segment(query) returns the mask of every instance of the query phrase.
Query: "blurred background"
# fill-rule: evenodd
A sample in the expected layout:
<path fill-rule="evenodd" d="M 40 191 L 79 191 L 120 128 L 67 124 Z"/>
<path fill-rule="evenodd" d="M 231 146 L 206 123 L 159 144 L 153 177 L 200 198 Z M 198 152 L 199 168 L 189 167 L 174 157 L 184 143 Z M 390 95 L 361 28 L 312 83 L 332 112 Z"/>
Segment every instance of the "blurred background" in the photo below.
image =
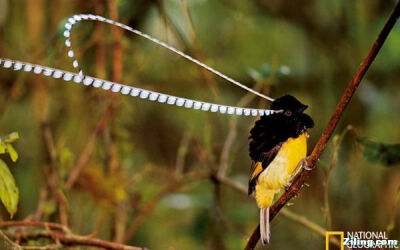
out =
<path fill-rule="evenodd" d="M 20 190 L 20 202 L 13 220 L 51 221 L 67 225 L 75 234 L 86 235 L 96 232 L 99 238 L 154 249 L 243 249 L 258 220 L 258 209 L 254 200 L 246 195 L 250 161 L 248 154 L 248 134 L 256 119 L 252 117 L 233 117 L 184 109 L 155 103 L 31 74 L 0 69 L 0 137 L 18 131 L 20 138 L 14 145 L 20 157 L 15 164 L 5 155 L 0 156 L 8 165 Z M 309 149 L 315 145 L 343 91 L 379 32 L 396 1 L 378 0 L 299 0 L 295 1 L 273 0 L 151 0 L 80 1 L 74 0 L 0 0 L 0 56 L 73 71 L 71 59 L 67 57 L 62 34 L 66 19 L 75 13 L 95 13 L 121 22 L 147 33 L 176 47 L 237 80 L 275 98 L 288 92 L 310 106 L 308 112 L 317 124 L 310 132 Z M 325 236 L 309 227 L 315 224 L 324 229 L 339 231 L 386 231 L 391 239 L 400 239 L 399 211 L 400 179 L 399 159 L 400 123 L 400 28 L 397 24 L 350 104 L 316 169 L 300 194 L 272 223 L 272 240 L 270 249 L 324 249 Z M 73 27 L 72 44 L 85 74 L 174 95 L 223 104 L 265 108 L 270 104 L 209 73 L 180 57 L 142 38 L 101 23 L 85 22 Z M 46 238 L 22 242 L 29 245 L 46 244 Z M 1 220 L 10 220 L 9 214 L 1 207 Z"/>

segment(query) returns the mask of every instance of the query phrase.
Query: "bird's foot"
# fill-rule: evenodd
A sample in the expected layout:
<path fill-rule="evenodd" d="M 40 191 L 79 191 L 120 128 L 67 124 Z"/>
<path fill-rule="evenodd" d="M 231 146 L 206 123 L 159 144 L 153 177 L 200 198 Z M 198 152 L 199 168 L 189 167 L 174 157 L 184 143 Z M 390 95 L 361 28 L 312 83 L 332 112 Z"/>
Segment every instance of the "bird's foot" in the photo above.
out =
<path fill-rule="evenodd" d="M 307 161 L 308 157 L 305 157 L 299 162 L 289 179 L 289 182 L 285 185 L 285 189 L 287 192 L 289 188 L 293 182 L 295 178 L 300 172 L 301 168 L 302 169 L 309 171 L 312 170 L 311 168 L 307 167 Z"/>
<path fill-rule="evenodd" d="M 307 162 L 309 158 L 309 156 L 308 156 L 302 159 L 302 168 L 307 171 L 311 171 L 313 168 L 309 167 L 307 164 Z"/>

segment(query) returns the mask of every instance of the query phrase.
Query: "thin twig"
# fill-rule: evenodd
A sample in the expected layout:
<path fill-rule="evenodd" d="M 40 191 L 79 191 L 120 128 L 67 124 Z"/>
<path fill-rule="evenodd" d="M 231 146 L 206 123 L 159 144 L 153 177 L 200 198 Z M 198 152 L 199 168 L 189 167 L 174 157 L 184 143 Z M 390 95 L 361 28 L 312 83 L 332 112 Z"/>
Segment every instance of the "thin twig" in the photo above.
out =
<path fill-rule="evenodd" d="M 112 80 L 115 82 L 120 82 L 121 78 L 122 78 L 123 68 L 123 62 L 122 58 L 123 54 L 123 47 L 121 41 L 123 33 L 124 30 L 117 27 L 112 27 L 113 45 L 113 56 L 112 60 L 113 64 L 113 68 L 112 72 L 113 72 Z M 114 1 L 109 1 L 108 7 L 109 7 L 110 14 L 110 18 L 113 20 L 118 20 L 119 18 L 118 4 L 116 0 L 112 0 Z"/>
<path fill-rule="evenodd" d="M 78 178 L 81 172 L 88 161 L 90 157 L 94 150 L 95 143 L 99 133 L 104 127 L 106 122 L 107 116 L 107 112 L 104 112 L 102 116 L 99 120 L 97 124 L 95 129 L 89 138 L 85 147 L 79 157 L 75 165 L 71 171 L 69 175 L 68 179 L 66 183 L 66 189 L 71 189 L 74 185 Z"/>
<path fill-rule="evenodd" d="M 11 240 L 0 230 L 0 242 L 2 247 L 11 247 L 11 249 L 16 250 L 21 250 L 21 247 L 17 244 L 15 243 Z"/>
<path fill-rule="evenodd" d="M 46 154 L 47 160 L 46 164 L 44 166 L 44 171 L 46 178 L 45 178 L 47 185 L 50 190 L 52 195 L 58 206 L 59 218 L 62 224 L 68 225 L 68 203 L 67 199 L 61 189 L 59 179 L 55 172 L 57 164 L 57 155 L 52 132 L 50 126 L 47 121 L 43 119 L 40 127 L 44 145 L 46 150 Z"/>
<path fill-rule="evenodd" d="M 328 124 L 307 161 L 306 165 L 310 169 L 314 169 L 316 164 L 325 148 L 339 121 L 346 108 L 360 83 L 385 41 L 396 22 L 400 14 L 400 0 L 394 8 L 391 14 L 366 57 L 362 62 L 358 70 L 344 92 Z M 270 220 L 272 220 L 286 204 L 290 200 L 297 195 L 312 171 L 303 170 L 288 189 L 273 206 L 270 210 Z M 259 224 L 251 236 L 245 249 L 254 249 L 260 237 Z"/>
<path fill-rule="evenodd" d="M 333 144 L 333 150 L 330 164 L 326 171 L 324 180 L 322 184 L 324 192 L 323 191 L 324 197 L 324 206 L 323 210 L 325 214 L 326 218 L 326 222 L 328 230 L 332 230 L 332 218 L 329 200 L 329 181 L 331 174 L 333 170 L 336 166 L 338 161 L 339 150 L 341 143 L 343 140 L 348 131 L 352 130 L 352 126 L 350 125 L 343 130 L 337 138 L 336 141 L 334 137 Z"/>
<path fill-rule="evenodd" d="M 35 221 L 40 221 L 44 212 L 46 204 L 47 197 L 48 193 L 46 189 L 42 189 L 40 195 L 37 208 L 35 212 L 32 217 L 32 220 Z"/>
<path fill-rule="evenodd" d="M 192 136 L 190 132 L 186 132 L 184 133 L 177 151 L 176 162 L 175 175 L 178 177 L 180 177 L 184 171 L 185 159 L 186 156 L 188 151 L 188 147 Z"/>
<path fill-rule="evenodd" d="M 50 238 L 66 246 L 90 246 L 102 248 L 107 249 L 111 249 L 134 250 L 144 249 L 146 248 L 134 247 L 125 245 L 108 241 L 103 240 L 94 238 L 90 236 L 86 236 L 74 235 L 70 233 L 69 229 L 64 226 L 60 224 L 47 222 L 18 221 L 7 221 L 3 222 L 0 222 L 0 228 L 19 227 L 41 227 L 47 229 L 47 233 L 42 235 L 43 236 Z M 24 249 L 24 246 L 19 248 Z M 52 230 L 58 230 L 56 231 L 50 231 Z M 44 249 L 49 249 L 48 247 Z"/>
<path fill-rule="evenodd" d="M 45 208 L 45 204 L 47 200 L 48 193 L 47 189 L 43 188 L 42 187 L 40 194 L 38 204 L 36 210 L 33 214 L 28 215 L 25 219 L 27 221 L 40 221 L 43 214 Z"/>
<path fill-rule="evenodd" d="M 315 232 L 321 236 L 325 238 L 327 230 L 316 224 L 312 222 L 304 216 L 294 213 L 285 208 L 281 210 L 281 214 L 292 221 L 293 221 Z M 341 245 L 340 241 L 333 237 L 329 237 L 329 242 L 340 248 L 342 246 Z"/>
<path fill-rule="evenodd" d="M 52 245 L 38 246 L 21 246 L 21 249 L 24 250 L 47 250 L 62 249 L 63 247 L 62 245 L 54 244 L 50 244 Z"/>
<path fill-rule="evenodd" d="M 61 233 L 52 233 L 51 237 L 57 240 L 64 245 L 73 246 L 90 246 L 103 248 L 108 249 L 130 250 L 144 250 L 145 248 L 138 247 L 134 247 L 130 246 L 103 240 L 99 239 L 85 237 L 77 236 L 68 236 Z"/>
<path fill-rule="evenodd" d="M 108 151 L 108 169 L 112 175 L 121 172 L 121 165 L 118 154 L 119 148 L 118 144 L 114 140 L 113 135 L 115 135 L 117 130 L 116 119 L 119 111 L 120 101 L 120 97 L 113 96 L 111 106 L 108 108 L 112 109 L 110 123 L 110 133 L 111 133 L 109 146 L 106 144 Z M 113 45 L 113 63 L 112 78 L 114 82 L 120 82 L 123 74 L 123 47 L 121 41 L 123 33 L 123 29 L 112 27 Z M 117 202 L 116 206 L 116 210 L 114 214 L 114 241 L 118 243 L 123 243 L 126 228 L 127 212 L 127 207 L 126 200 L 123 199 Z M 108 5 L 111 19 L 117 20 L 119 19 L 118 0 L 108 1 Z"/>
<path fill-rule="evenodd" d="M 229 129 L 227 137 L 225 140 L 223 147 L 221 151 L 220 161 L 218 169 L 218 176 L 223 177 L 225 177 L 228 166 L 228 161 L 231 150 L 234 142 L 237 136 L 237 122 L 236 118 L 231 118 L 229 121 Z M 240 99 L 237 105 L 240 106 L 247 106 L 255 97 L 256 96 L 250 93 L 248 93 Z M 265 82 L 257 82 L 254 87 L 253 89 L 256 91 L 260 91 L 262 88 L 264 84 L 269 85 L 271 78 L 267 78 Z"/>
<path fill-rule="evenodd" d="M 191 15 L 189 6 L 188 5 L 187 0 L 181 0 L 181 2 L 185 18 L 185 20 L 188 25 L 188 26 L 190 41 L 192 45 L 194 52 L 196 58 L 201 61 L 205 61 L 205 57 L 202 52 L 199 40 L 198 40 Z M 219 93 L 219 92 L 214 75 L 209 72 L 203 68 L 201 68 L 201 71 L 203 75 L 205 81 L 208 85 L 214 97 L 218 97 Z"/>
<path fill-rule="evenodd" d="M 218 175 L 221 176 L 225 176 L 228 167 L 228 163 L 230 152 L 234 142 L 237 135 L 237 123 L 236 119 L 230 119 L 229 122 L 229 129 L 227 137 L 224 143 L 224 145 L 221 153 L 220 162 L 218 170 Z"/>
<path fill-rule="evenodd" d="M 29 221 L 3 221 L 1 222 L 0 223 L 0 228 L 17 227 L 38 227 L 49 228 L 53 230 L 57 230 L 65 233 L 69 233 L 69 229 L 65 226 L 61 224 L 49 222 Z"/>
<path fill-rule="evenodd" d="M 104 34 L 104 25 L 101 25 L 97 24 L 94 31 L 93 36 L 91 39 L 92 41 L 91 42 L 95 44 L 95 70 L 96 76 L 105 79 L 107 78 L 106 74 L 106 46 L 104 40 L 105 35 Z M 95 0 L 94 4 L 95 8 L 95 13 L 98 15 L 104 15 L 105 3 L 103 0 Z"/>
<path fill-rule="evenodd" d="M 240 183 L 236 182 L 225 176 L 217 176 L 218 180 L 222 183 L 228 186 L 229 186 L 237 191 L 241 192 L 242 193 L 247 195 L 248 191 L 247 187 L 244 185 Z"/>

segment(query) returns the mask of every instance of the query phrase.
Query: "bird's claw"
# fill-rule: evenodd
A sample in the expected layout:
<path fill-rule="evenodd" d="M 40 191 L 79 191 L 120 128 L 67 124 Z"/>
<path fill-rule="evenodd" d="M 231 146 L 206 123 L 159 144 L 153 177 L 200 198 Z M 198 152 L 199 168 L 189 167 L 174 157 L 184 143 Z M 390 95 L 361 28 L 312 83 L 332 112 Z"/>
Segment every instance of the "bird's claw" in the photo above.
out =
<path fill-rule="evenodd" d="M 304 158 L 303 158 L 301 162 L 302 166 L 303 169 L 307 171 L 310 171 L 314 168 L 309 167 L 307 164 L 307 162 L 309 158 L 309 156 L 308 156 Z"/>
<path fill-rule="evenodd" d="M 288 183 L 285 185 L 285 189 L 287 192 L 289 188 L 293 182 L 293 181 L 300 171 L 300 169 L 303 169 L 307 171 L 311 171 L 312 169 L 307 166 L 307 163 L 308 157 L 305 157 L 299 162 L 296 168 L 292 174 L 290 178 Z"/>

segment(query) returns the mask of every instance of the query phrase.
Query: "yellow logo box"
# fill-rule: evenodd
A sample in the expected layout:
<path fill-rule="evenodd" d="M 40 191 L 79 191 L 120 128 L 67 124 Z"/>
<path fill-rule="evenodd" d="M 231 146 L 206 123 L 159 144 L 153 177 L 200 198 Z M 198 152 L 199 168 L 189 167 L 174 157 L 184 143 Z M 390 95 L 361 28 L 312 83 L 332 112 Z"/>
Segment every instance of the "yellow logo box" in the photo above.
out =
<path fill-rule="evenodd" d="M 340 250 L 344 250 L 344 232 L 342 231 L 327 231 L 325 234 L 325 238 L 326 246 L 325 250 L 329 250 L 329 237 L 332 236 L 340 236 Z"/>

